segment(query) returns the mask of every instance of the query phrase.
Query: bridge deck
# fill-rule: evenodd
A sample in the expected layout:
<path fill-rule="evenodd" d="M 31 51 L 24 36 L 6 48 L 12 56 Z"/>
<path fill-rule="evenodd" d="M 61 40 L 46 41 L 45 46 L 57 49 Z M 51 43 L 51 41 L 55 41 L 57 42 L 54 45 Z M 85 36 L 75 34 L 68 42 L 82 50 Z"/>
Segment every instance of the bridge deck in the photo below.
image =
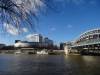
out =
<path fill-rule="evenodd" d="M 97 40 L 90 40 L 82 42 L 78 44 L 72 45 L 71 47 L 85 46 L 88 45 L 100 44 L 100 39 L 95 39 Z"/>

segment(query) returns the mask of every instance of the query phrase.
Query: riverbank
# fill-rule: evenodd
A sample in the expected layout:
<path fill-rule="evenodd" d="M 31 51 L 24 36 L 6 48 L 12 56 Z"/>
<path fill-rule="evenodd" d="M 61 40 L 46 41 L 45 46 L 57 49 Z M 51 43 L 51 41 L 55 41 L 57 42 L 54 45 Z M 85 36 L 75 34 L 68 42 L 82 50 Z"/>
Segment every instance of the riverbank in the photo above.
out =
<path fill-rule="evenodd" d="M 0 54 L 16 54 L 14 55 L 19 54 L 33 55 L 66 55 L 66 54 L 65 54 L 64 50 L 0 50 Z M 94 54 L 92 53 L 88 54 L 84 54 L 74 53 L 71 53 L 67 54 L 67 55 L 68 56 L 73 55 L 78 56 L 76 55 L 87 56 L 100 56 L 100 54 Z"/>
<path fill-rule="evenodd" d="M 54 55 L 64 55 L 64 53 L 65 55 L 64 50 L 22 50 L 18 49 L 20 50 L 0 50 L 0 54 L 42 54 L 45 55 L 43 54 Z"/>

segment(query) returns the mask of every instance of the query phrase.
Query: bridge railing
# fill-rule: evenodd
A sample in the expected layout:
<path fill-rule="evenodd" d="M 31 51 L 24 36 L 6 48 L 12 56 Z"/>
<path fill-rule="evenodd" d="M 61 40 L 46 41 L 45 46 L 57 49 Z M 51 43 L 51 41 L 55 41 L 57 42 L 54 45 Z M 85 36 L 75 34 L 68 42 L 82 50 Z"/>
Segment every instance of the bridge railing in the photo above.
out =
<path fill-rule="evenodd" d="M 96 44 L 100 43 L 100 39 L 93 39 L 89 40 L 83 41 L 77 44 L 74 44 L 74 46 L 83 45 Z"/>

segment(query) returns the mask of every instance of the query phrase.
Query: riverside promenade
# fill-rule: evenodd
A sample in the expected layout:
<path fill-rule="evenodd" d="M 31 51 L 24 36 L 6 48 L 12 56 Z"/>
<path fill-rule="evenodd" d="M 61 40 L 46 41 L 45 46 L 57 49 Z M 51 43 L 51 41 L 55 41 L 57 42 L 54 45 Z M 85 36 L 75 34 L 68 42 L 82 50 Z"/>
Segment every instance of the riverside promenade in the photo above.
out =
<path fill-rule="evenodd" d="M 64 50 L 49 50 L 45 49 L 39 50 L 35 50 L 32 48 L 21 48 L 23 49 L 11 50 L 0 50 L 0 53 L 3 54 L 45 54 L 56 55 L 60 55 L 64 54 Z"/>

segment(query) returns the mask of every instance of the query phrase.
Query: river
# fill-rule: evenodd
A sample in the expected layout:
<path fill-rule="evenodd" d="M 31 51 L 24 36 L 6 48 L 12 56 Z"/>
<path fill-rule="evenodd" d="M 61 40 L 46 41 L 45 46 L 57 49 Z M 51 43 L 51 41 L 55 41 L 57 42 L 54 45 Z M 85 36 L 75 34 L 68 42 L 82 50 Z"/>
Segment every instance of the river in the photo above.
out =
<path fill-rule="evenodd" d="M 67 56 L 61 55 L 22 55 L 6 54 L 1 54 L 0 57 L 0 75 L 100 75 L 100 57 L 98 56 L 88 56 L 72 55 Z"/>

